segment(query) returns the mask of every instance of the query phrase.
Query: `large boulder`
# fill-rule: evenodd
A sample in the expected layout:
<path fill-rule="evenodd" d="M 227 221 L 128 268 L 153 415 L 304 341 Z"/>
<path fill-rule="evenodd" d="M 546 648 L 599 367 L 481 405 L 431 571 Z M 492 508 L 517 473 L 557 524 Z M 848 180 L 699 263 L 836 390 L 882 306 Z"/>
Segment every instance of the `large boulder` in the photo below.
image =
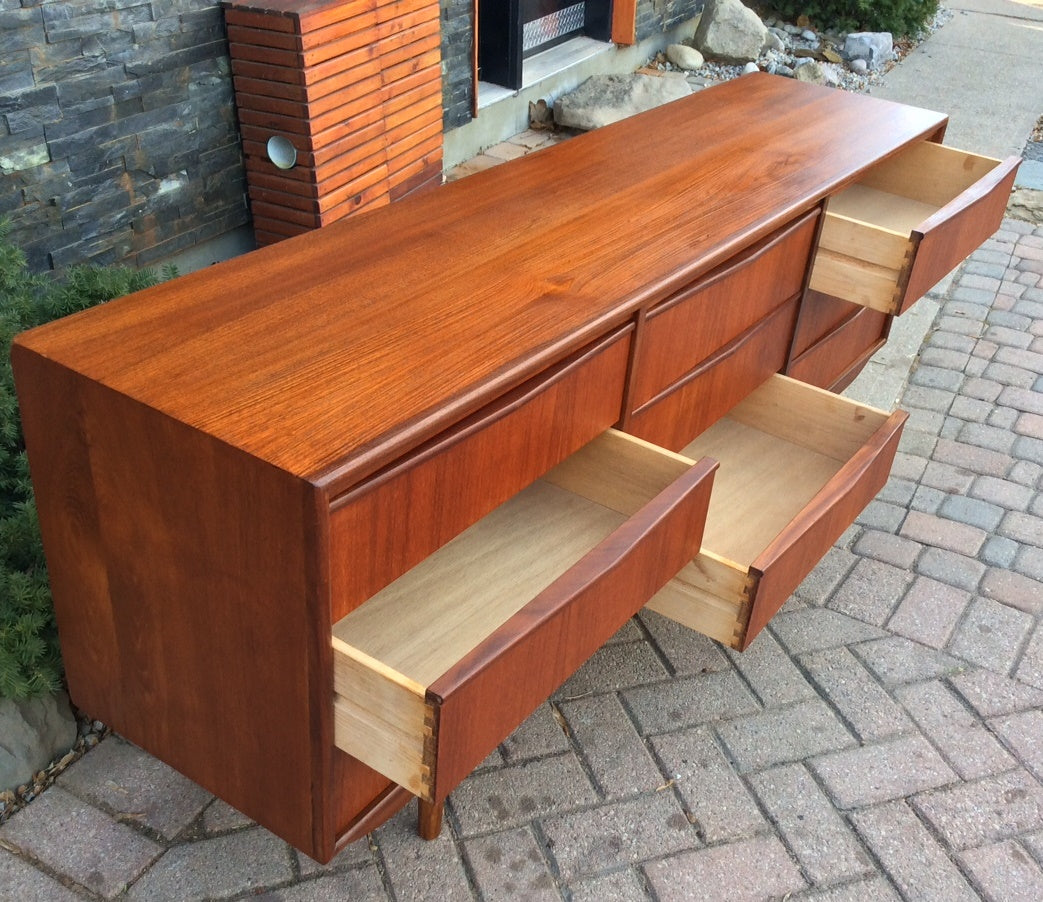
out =
<path fill-rule="evenodd" d="M 71 749 L 76 740 L 77 726 L 67 697 L 64 692 L 35 697 L 22 702 L 0 697 L 0 791 L 14 788 L 31 780 L 35 773 L 47 767 L 55 757 Z"/>
<path fill-rule="evenodd" d="M 757 14 L 737 0 L 707 0 L 696 31 L 694 44 L 705 56 L 730 63 L 740 64 L 757 59 L 768 38 L 768 31 Z"/>
<path fill-rule="evenodd" d="M 587 130 L 594 129 L 626 118 L 637 113 L 649 110 L 692 93 L 685 77 L 678 73 L 666 73 L 661 76 L 638 74 L 592 76 L 571 93 L 559 97 L 554 106 L 554 116 L 558 126 Z"/>

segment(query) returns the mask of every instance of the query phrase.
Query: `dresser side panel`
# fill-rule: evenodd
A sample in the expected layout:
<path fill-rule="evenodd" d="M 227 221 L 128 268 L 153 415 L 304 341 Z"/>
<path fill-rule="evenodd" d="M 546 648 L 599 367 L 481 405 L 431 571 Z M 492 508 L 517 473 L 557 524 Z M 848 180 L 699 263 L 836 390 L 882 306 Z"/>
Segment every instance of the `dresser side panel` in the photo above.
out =
<path fill-rule="evenodd" d="M 301 849 L 316 851 L 311 793 L 322 784 L 322 750 L 314 746 L 328 712 L 314 704 L 324 683 L 321 633 L 329 634 L 326 593 L 313 488 L 197 431 L 29 353 L 18 354 L 20 396 L 70 692 L 77 705 Z"/>

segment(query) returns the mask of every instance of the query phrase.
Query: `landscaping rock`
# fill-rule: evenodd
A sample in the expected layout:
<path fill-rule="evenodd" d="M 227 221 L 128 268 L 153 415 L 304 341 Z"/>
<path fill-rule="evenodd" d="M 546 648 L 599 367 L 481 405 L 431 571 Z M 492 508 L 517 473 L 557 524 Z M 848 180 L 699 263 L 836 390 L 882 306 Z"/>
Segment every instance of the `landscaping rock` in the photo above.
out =
<path fill-rule="evenodd" d="M 769 29 L 767 33 L 763 49 L 766 51 L 770 50 L 779 51 L 785 50 L 786 45 L 783 39 L 775 30 Z"/>
<path fill-rule="evenodd" d="M 844 46 L 844 56 L 850 60 L 864 60 L 870 70 L 878 70 L 894 59 L 893 40 L 891 33 L 887 32 L 878 33 L 862 32 L 847 35 Z"/>
<path fill-rule="evenodd" d="M 1007 209 L 1007 215 L 1017 219 L 1038 224 L 1043 224 L 1043 192 L 1026 188 L 1015 187 L 1010 198 Z"/>
<path fill-rule="evenodd" d="M 794 71 L 794 78 L 799 81 L 822 85 L 827 84 L 827 78 L 822 66 L 815 60 L 808 59 L 804 61 L 802 65 L 797 66 Z"/>
<path fill-rule="evenodd" d="M 666 58 L 677 68 L 690 71 L 698 69 L 704 64 L 704 56 L 693 47 L 682 44 L 672 44 L 666 48 Z"/>
<path fill-rule="evenodd" d="M 756 13 L 737 0 L 708 0 L 699 22 L 694 39 L 695 46 L 706 56 L 726 62 L 741 64 L 756 60 L 765 44 L 768 32 Z"/>
<path fill-rule="evenodd" d="M 598 128 L 691 94 L 691 87 L 681 73 L 668 73 L 661 76 L 636 74 L 592 76 L 574 91 L 559 98 L 554 105 L 555 120 L 559 126 L 587 130 Z"/>
<path fill-rule="evenodd" d="M 66 693 L 60 692 L 23 701 L 0 699 L 0 791 L 14 788 L 30 780 L 35 773 L 45 768 L 59 754 L 72 748 L 76 740 L 77 726 Z"/>

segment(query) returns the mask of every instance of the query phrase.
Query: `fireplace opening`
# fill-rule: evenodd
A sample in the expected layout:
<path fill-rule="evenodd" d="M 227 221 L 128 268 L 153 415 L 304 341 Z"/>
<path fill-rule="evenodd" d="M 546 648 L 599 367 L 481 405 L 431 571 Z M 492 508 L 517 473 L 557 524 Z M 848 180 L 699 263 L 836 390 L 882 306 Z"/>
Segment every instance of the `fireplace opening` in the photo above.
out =
<path fill-rule="evenodd" d="M 575 37 L 585 36 L 604 41 L 610 40 L 612 0 L 484 0 L 480 0 L 478 22 L 478 60 L 480 80 L 516 90 L 523 87 L 523 64 L 525 59 Z"/>

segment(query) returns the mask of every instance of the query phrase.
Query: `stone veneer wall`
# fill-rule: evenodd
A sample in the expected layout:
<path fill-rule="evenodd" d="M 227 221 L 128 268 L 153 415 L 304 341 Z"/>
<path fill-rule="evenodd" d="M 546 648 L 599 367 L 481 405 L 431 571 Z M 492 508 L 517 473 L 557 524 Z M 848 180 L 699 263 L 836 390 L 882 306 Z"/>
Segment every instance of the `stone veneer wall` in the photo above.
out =
<path fill-rule="evenodd" d="M 12 219 L 12 239 L 26 251 L 33 269 L 43 271 L 88 261 L 144 266 L 227 232 L 249 220 L 220 0 L 0 0 L 0 215 Z"/>
<path fill-rule="evenodd" d="M 637 0 L 636 36 L 639 41 L 663 32 L 693 17 L 703 9 L 705 0 Z"/>
<path fill-rule="evenodd" d="M 470 122 L 473 100 L 472 69 L 473 38 L 472 29 L 472 0 L 440 0 L 442 44 L 443 127 L 447 131 Z"/>

